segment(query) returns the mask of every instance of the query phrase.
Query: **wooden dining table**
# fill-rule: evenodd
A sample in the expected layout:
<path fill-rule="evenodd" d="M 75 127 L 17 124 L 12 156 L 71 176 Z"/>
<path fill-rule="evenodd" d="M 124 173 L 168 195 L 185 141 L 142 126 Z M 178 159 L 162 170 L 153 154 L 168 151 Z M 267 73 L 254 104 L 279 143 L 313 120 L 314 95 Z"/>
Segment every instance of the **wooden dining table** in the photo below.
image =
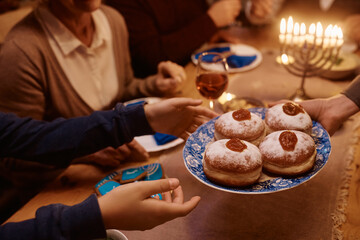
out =
<path fill-rule="evenodd" d="M 358 190 L 360 186 L 360 117 L 358 113 L 346 121 L 343 125 L 331 138 L 331 154 L 326 164 L 318 174 L 308 181 L 294 188 L 267 194 L 239 194 L 218 190 L 205 185 L 190 174 L 184 163 L 183 154 L 184 143 L 168 149 L 151 153 L 150 159 L 145 162 L 124 162 L 118 169 L 144 165 L 156 162 L 161 163 L 167 177 L 175 177 L 180 180 L 186 199 L 196 195 L 201 197 L 200 203 L 189 215 L 173 220 L 147 231 L 122 231 L 130 240 L 153 239 L 274 239 L 312 239 L 360 239 L 360 194 Z M 287 17 L 299 1 L 295 1 L 291 6 L 286 4 L 273 24 L 260 27 L 244 27 L 234 26 L 227 29 L 228 33 L 238 38 L 240 42 L 254 47 L 262 53 L 262 61 L 260 65 L 249 71 L 230 74 L 228 87 L 226 91 L 240 97 L 248 97 L 257 99 L 266 103 L 288 98 L 299 86 L 300 78 L 289 73 L 275 60 L 279 53 L 278 35 L 280 18 Z M 39 207 L 54 203 L 73 205 L 79 203 L 95 192 L 95 184 L 116 169 L 105 171 L 93 165 L 85 164 L 72 164 L 63 173 L 7 220 L 7 222 L 16 222 L 32 218 Z M 329 97 L 342 92 L 349 84 L 354 76 L 336 81 L 317 76 L 306 79 L 305 89 L 311 98 Z M 195 87 L 196 66 L 191 61 L 184 67 L 188 77 L 179 90 L 178 96 L 204 99 L 204 107 L 209 102 L 201 96 Z"/>

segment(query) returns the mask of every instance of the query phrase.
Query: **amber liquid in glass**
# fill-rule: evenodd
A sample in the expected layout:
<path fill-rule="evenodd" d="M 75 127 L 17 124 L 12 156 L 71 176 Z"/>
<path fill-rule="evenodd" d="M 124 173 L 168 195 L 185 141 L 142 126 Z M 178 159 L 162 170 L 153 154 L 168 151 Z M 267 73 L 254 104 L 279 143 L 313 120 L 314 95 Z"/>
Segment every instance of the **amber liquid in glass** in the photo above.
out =
<path fill-rule="evenodd" d="M 209 99 L 215 99 L 219 98 L 226 89 L 228 84 L 228 79 L 226 74 L 212 73 L 205 73 L 199 75 L 196 80 L 196 86 L 201 95 Z"/>

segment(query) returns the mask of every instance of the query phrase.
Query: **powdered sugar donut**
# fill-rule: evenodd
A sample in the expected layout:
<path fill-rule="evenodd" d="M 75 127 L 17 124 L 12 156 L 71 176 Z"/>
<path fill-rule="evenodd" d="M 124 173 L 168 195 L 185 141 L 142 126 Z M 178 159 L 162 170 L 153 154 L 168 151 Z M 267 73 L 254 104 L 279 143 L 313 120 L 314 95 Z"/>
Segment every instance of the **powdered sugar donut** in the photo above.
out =
<path fill-rule="evenodd" d="M 258 148 L 254 145 L 248 142 L 236 138 L 234 139 L 223 139 L 210 143 L 206 148 L 203 160 L 203 166 L 204 172 L 208 179 L 221 185 L 234 186 L 246 186 L 255 183 L 260 177 L 262 169 L 262 163 L 261 154 Z"/>
<path fill-rule="evenodd" d="M 278 104 L 268 109 L 267 113 L 266 111 L 264 122 L 265 121 L 267 135 L 268 134 L 275 131 L 284 130 L 295 130 L 302 131 L 308 134 L 311 134 L 312 128 L 312 121 L 310 117 L 307 112 L 303 108 L 303 107 L 293 102 L 284 103 Z"/>
<path fill-rule="evenodd" d="M 264 121 L 260 117 L 253 113 L 245 109 L 241 109 L 234 111 L 228 112 L 220 116 L 215 122 L 215 129 L 214 136 L 215 140 L 224 139 L 239 138 L 246 141 L 258 146 L 265 136 L 266 134 Z"/>
<path fill-rule="evenodd" d="M 297 175 L 305 172 L 311 169 L 314 165 L 316 154 L 316 150 L 315 143 L 311 136 L 303 132 L 290 130 L 286 130 L 282 131 L 277 131 L 270 134 L 265 137 L 264 141 L 260 144 L 259 148 L 262 155 L 263 165 L 264 169 L 270 172 L 283 175 Z"/>

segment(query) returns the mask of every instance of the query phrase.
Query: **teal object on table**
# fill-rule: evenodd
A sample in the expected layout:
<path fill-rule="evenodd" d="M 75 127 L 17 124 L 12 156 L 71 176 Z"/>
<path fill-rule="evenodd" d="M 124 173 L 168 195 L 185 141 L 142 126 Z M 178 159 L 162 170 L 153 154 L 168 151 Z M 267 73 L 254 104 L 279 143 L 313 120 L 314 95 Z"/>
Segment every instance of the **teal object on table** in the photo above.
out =
<path fill-rule="evenodd" d="M 155 142 L 156 140 L 157 145 L 163 145 L 176 139 L 177 139 L 177 137 L 172 135 L 159 133 L 155 133 L 154 136 Z"/>
<path fill-rule="evenodd" d="M 103 196 L 104 195 L 112 190 L 117 187 L 121 185 L 121 184 L 115 181 L 111 180 L 108 181 L 104 183 L 100 186 L 97 187 L 97 190 L 99 194 Z"/>
<path fill-rule="evenodd" d="M 251 64 L 255 60 L 257 56 L 256 55 L 250 56 L 246 56 L 232 55 L 228 57 L 227 58 L 227 62 L 230 68 L 240 68 Z"/>
<path fill-rule="evenodd" d="M 137 181 L 149 181 L 161 179 L 165 177 L 163 169 L 160 163 L 154 163 L 138 167 L 119 170 L 112 173 L 108 175 L 97 183 L 94 187 L 99 195 L 104 195 L 106 194 L 115 188 L 122 185 L 116 178 L 121 174 L 121 181 L 128 181 L 128 183 L 132 182 Z M 142 173 L 146 172 L 146 175 L 141 179 L 137 179 Z M 158 197 L 162 200 L 161 196 Z"/>

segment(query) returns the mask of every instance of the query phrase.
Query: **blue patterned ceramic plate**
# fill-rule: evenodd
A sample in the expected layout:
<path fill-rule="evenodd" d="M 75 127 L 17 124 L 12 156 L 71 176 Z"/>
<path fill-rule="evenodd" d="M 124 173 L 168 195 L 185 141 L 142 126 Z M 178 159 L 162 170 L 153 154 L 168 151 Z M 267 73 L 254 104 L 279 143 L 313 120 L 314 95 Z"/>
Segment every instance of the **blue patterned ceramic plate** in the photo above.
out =
<path fill-rule="evenodd" d="M 206 145 L 213 140 L 215 118 L 200 126 L 188 139 L 184 147 L 183 154 L 185 165 L 190 173 L 199 181 L 207 185 L 216 189 L 228 192 L 243 194 L 259 194 L 270 193 L 289 189 L 297 186 L 309 180 L 317 174 L 325 165 L 328 159 L 331 149 L 330 139 L 326 130 L 317 122 L 313 121 L 312 136 L 316 144 L 317 154 L 314 167 L 311 170 L 304 174 L 296 177 L 290 178 L 269 176 L 263 173 L 258 183 L 256 183 L 247 187 L 238 188 L 234 187 L 229 187 L 216 184 L 207 179 L 203 171 L 202 160 Z M 254 113 L 257 114 L 263 118 L 265 117 L 266 108 L 254 108 L 249 110 Z"/>

